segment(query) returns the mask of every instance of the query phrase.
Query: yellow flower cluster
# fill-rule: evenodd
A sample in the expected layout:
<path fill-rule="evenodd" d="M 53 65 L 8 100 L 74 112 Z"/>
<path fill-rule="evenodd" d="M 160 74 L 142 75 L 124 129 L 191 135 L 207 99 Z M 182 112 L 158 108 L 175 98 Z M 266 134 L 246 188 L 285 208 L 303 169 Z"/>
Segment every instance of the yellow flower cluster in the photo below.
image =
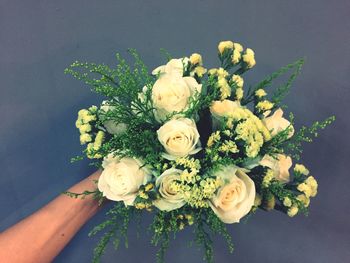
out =
<path fill-rule="evenodd" d="M 297 188 L 299 191 L 304 193 L 306 197 L 310 198 L 311 197 L 315 197 L 317 194 L 318 184 L 314 177 L 313 176 L 309 176 L 303 183 L 299 184 Z"/>
<path fill-rule="evenodd" d="M 218 81 L 217 83 L 220 90 L 221 95 L 220 99 L 223 100 L 227 98 L 231 95 L 231 87 L 230 87 L 226 78 L 220 77 L 218 77 Z"/>
<path fill-rule="evenodd" d="M 283 201 L 283 205 L 287 207 L 291 207 L 292 206 L 292 202 L 290 198 L 289 197 L 285 197 Z"/>
<path fill-rule="evenodd" d="M 310 202 L 310 198 L 303 194 L 301 194 L 297 196 L 297 200 L 298 200 L 303 203 L 304 206 L 307 207 L 309 206 Z"/>
<path fill-rule="evenodd" d="M 181 165 L 185 168 L 188 168 L 194 170 L 199 170 L 201 168 L 199 160 L 194 158 L 182 157 L 183 158 L 178 158 L 175 160 L 175 164 L 177 165 Z"/>
<path fill-rule="evenodd" d="M 308 175 L 309 174 L 309 170 L 303 165 L 301 164 L 296 164 L 294 168 L 294 172 L 297 173 L 304 175 Z"/>
<path fill-rule="evenodd" d="M 213 146 L 214 143 L 220 141 L 221 137 L 220 135 L 220 131 L 217 131 L 213 133 L 209 136 L 207 144 L 207 148 L 208 146 L 209 148 Z"/>
<path fill-rule="evenodd" d="M 143 187 L 141 187 L 139 191 L 137 196 L 141 198 L 142 199 L 136 199 L 135 203 L 134 205 L 136 209 L 145 209 L 149 211 L 153 210 L 152 209 L 152 202 L 153 201 L 149 200 L 149 195 L 148 193 L 154 189 L 154 185 L 153 183 L 149 183 Z"/>
<path fill-rule="evenodd" d="M 255 95 L 257 98 L 261 98 L 267 95 L 266 91 L 263 89 L 259 89 L 255 91 Z"/>
<path fill-rule="evenodd" d="M 194 70 L 194 72 L 197 76 L 201 78 L 207 71 L 204 67 L 200 66 L 197 66 Z"/>
<path fill-rule="evenodd" d="M 194 221 L 193 215 L 189 214 L 181 214 L 177 216 L 177 219 L 181 222 L 178 222 L 179 225 L 179 229 L 182 230 L 183 230 L 186 225 L 186 224 L 191 225 L 193 225 Z"/>
<path fill-rule="evenodd" d="M 297 205 L 293 205 L 293 206 L 289 208 L 287 212 L 288 216 L 293 217 L 297 214 L 299 210 Z"/>
<path fill-rule="evenodd" d="M 80 135 L 80 142 L 82 145 L 92 141 L 92 138 L 90 134 L 89 133 L 92 129 L 92 127 L 90 123 L 91 122 L 96 120 L 96 115 L 92 114 L 93 110 L 95 109 L 93 105 L 91 108 L 90 106 L 91 111 L 90 111 L 86 109 L 81 109 L 78 113 L 78 118 L 75 124 L 78 129 L 79 129 Z"/>
<path fill-rule="evenodd" d="M 255 54 L 253 50 L 249 48 L 248 47 L 242 57 L 244 62 L 246 63 L 246 67 L 249 69 L 256 65 L 255 56 Z"/>
<path fill-rule="evenodd" d="M 230 140 L 225 140 L 223 144 L 220 146 L 218 150 L 224 153 L 230 153 L 228 152 L 234 153 L 238 153 L 239 151 L 239 150 L 235 142 Z"/>
<path fill-rule="evenodd" d="M 93 143 L 89 143 L 87 146 L 87 157 L 91 159 L 97 159 L 102 158 L 102 155 L 98 153 L 93 153 L 99 150 L 101 148 L 103 140 L 104 140 L 105 135 L 103 131 L 98 131 L 96 135 L 95 140 Z"/>
<path fill-rule="evenodd" d="M 257 156 L 264 142 L 270 140 L 271 138 L 270 132 L 268 130 L 263 124 L 262 121 L 251 112 L 247 109 L 237 109 L 232 115 L 233 119 L 238 121 L 244 119 L 246 120 L 239 123 L 236 127 L 235 131 L 237 134 L 236 139 L 240 139 L 246 142 L 245 148 L 247 156 L 253 158 Z"/>
<path fill-rule="evenodd" d="M 221 55 L 223 54 L 225 50 L 229 50 L 234 48 L 234 43 L 231 41 L 221 41 L 218 46 L 218 50 Z"/>
<path fill-rule="evenodd" d="M 261 112 L 268 111 L 266 110 L 271 110 L 273 108 L 274 104 L 271 102 L 267 100 L 263 100 L 263 101 L 258 102 L 256 106 L 257 109 Z"/>
<path fill-rule="evenodd" d="M 234 65 L 239 63 L 242 57 L 241 54 L 243 50 L 243 49 L 242 45 L 238 43 L 234 43 L 234 47 L 231 59 L 233 64 L 234 64 Z"/>
<path fill-rule="evenodd" d="M 237 100 L 241 100 L 243 97 L 244 92 L 243 91 L 244 80 L 243 79 L 240 75 L 236 75 L 234 74 L 231 79 L 232 81 L 236 86 L 236 98 Z"/>
<path fill-rule="evenodd" d="M 212 178 L 201 179 L 201 176 L 196 176 L 196 182 L 189 184 L 185 182 L 173 182 L 171 186 L 173 191 L 182 193 L 186 202 L 191 206 L 196 208 L 209 207 L 208 200 L 213 197 L 216 191 L 222 184 L 221 180 Z"/>
<path fill-rule="evenodd" d="M 269 169 L 267 170 L 262 182 L 262 186 L 266 188 L 270 185 L 270 183 L 274 177 L 274 173 L 273 170 Z"/>
<path fill-rule="evenodd" d="M 243 48 L 241 44 L 232 42 L 233 41 L 221 41 L 218 46 L 218 50 L 220 55 L 222 56 L 226 50 L 230 51 L 231 57 L 231 61 L 233 65 L 238 64 L 240 61 L 242 57 L 241 53 L 243 52 Z"/>
<path fill-rule="evenodd" d="M 220 67 L 221 68 L 215 69 L 217 68 L 210 69 L 208 72 L 209 75 L 215 75 L 217 78 L 217 84 L 220 91 L 221 96 L 221 100 L 223 100 L 230 96 L 231 94 L 231 88 L 226 78 L 229 76 L 229 73 L 224 69 Z"/>
<path fill-rule="evenodd" d="M 197 53 L 193 53 L 190 57 L 189 60 L 192 65 L 202 65 L 203 61 L 202 63 L 202 57 L 201 55 Z"/>

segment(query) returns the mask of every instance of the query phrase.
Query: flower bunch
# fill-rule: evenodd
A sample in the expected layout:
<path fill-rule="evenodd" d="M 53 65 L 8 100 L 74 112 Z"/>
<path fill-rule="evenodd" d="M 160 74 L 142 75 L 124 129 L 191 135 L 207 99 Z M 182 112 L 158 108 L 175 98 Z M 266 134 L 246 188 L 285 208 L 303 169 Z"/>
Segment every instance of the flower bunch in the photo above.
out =
<path fill-rule="evenodd" d="M 210 233 L 223 234 L 232 250 L 231 238 L 226 229 L 226 224 L 236 223 L 259 208 L 266 211 L 277 210 L 285 213 L 291 217 L 299 213 L 306 213 L 311 199 L 317 194 L 317 182 L 304 165 L 292 163 L 299 158 L 302 142 L 310 142 L 313 135 L 317 136 L 317 130 L 324 128 L 333 121 L 333 116 L 322 122 L 316 122 L 309 128 L 303 127 L 297 132 L 293 126 L 294 116 L 284 117 L 282 100 L 299 71 L 304 61 L 300 60 L 277 71 L 256 85 L 245 88 L 247 81 L 242 75 L 256 65 L 255 54 L 253 50 L 231 41 L 221 41 L 218 46 L 219 67 L 210 69 L 204 68 L 202 56 L 196 52 L 188 57 L 171 59 L 165 64 L 154 69 L 151 75 L 134 49 L 130 51 L 135 59 L 135 66 L 131 67 L 118 54 L 119 65 L 115 68 L 95 64 L 75 62 L 66 71 L 91 86 L 92 90 L 107 97 L 100 105 L 79 111 L 76 125 L 80 132 L 80 144 L 87 144 L 84 154 L 103 170 L 97 184 L 96 197 L 115 201 L 115 205 L 108 214 L 110 218 L 95 229 L 93 234 L 107 227 L 111 227 L 95 250 L 95 262 L 99 260 L 109 239 L 119 240 L 120 236 L 126 237 L 127 226 L 131 218 L 140 216 L 143 211 L 154 213 L 154 220 L 150 228 L 154 235 L 151 243 L 161 246 L 157 258 L 163 261 L 164 251 L 168 246 L 170 233 L 175 233 L 190 225 L 194 226 L 196 243 L 204 246 L 205 258 L 210 262 L 214 259 Z M 279 87 L 269 97 L 267 89 L 271 87 L 275 79 L 290 70 L 294 70 L 286 84 Z M 67 193 L 77 197 L 81 194 Z"/>

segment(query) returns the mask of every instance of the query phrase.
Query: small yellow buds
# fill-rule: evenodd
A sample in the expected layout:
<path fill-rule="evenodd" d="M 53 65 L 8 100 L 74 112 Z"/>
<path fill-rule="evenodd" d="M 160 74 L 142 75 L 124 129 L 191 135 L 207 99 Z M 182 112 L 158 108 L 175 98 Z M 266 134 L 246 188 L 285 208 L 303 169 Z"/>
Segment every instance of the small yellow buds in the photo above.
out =
<path fill-rule="evenodd" d="M 289 197 L 285 197 L 283 201 L 283 205 L 286 207 L 291 207 L 292 206 L 292 202 L 290 198 Z"/>
<path fill-rule="evenodd" d="M 317 194 L 318 187 L 318 183 L 317 182 L 313 176 L 309 176 L 305 181 L 305 183 L 309 186 L 311 190 L 311 194 L 310 195 L 311 197 L 315 197 Z"/>
<path fill-rule="evenodd" d="M 256 107 L 259 111 L 263 112 L 264 111 L 271 110 L 273 107 L 274 105 L 275 104 L 267 100 L 263 100 L 265 101 L 261 101 L 257 103 Z"/>
<path fill-rule="evenodd" d="M 236 75 L 234 74 L 231 79 L 234 84 L 235 82 L 236 87 L 239 88 L 243 88 L 244 82 L 243 78 L 239 75 Z"/>
<path fill-rule="evenodd" d="M 243 46 L 242 45 L 238 43 L 234 43 L 234 50 L 239 51 L 237 52 L 242 52 L 243 50 Z"/>
<path fill-rule="evenodd" d="M 309 171 L 304 165 L 300 164 L 296 164 L 294 168 L 294 172 L 297 173 L 303 174 L 304 175 L 308 175 L 309 173 Z"/>
<path fill-rule="evenodd" d="M 218 50 L 221 55 L 223 54 L 226 49 L 233 49 L 234 45 L 235 44 L 231 41 L 221 41 L 218 46 Z"/>
<path fill-rule="evenodd" d="M 81 134 L 80 137 L 80 141 L 81 145 L 83 145 L 87 143 L 92 141 L 92 140 L 91 136 L 87 133 L 83 133 L 85 134 Z"/>
<path fill-rule="evenodd" d="M 145 187 L 145 191 L 148 192 L 154 189 L 154 184 L 150 183 L 148 183 Z"/>
<path fill-rule="evenodd" d="M 288 213 L 287 211 L 288 216 L 293 217 L 297 214 L 299 210 L 297 206 L 295 205 L 292 206 L 292 207 L 288 209 Z"/>
<path fill-rule="evenodd" d="M 243 56 L 242 56 L 247 68 L 249 69 L 256 65 L 255 57 L 255 54 L 253 50 L 249 48 L 247 48 Z"/>
<path fill-rule="evenodd" d="M 207 71 L 204 67 L 200 66 L 197 66 L 194 70 L 194 72 L 197 76 L 201 78 Z"/>
<path fill-rule="evenodd" d="M 307 207 L 309 206 L 310 202 L 310 198 L 303 194 L 301 194 L 297 196 L 297 200 L 298 200 L 303 203 L 304 206 Z"/>
<path fill-rule="evenodd" d="M 297 190 L 304 193 L 306 197 L 315 197 L 317 194 L 318 187 L 318 183 L 317 182 L 313 176 L 309 176 L 304 182 L 298 185 Z"/>
<path fill-rule="evenodd" d="M 255 95 L 257 98 L 261 98 L 267 95 L 267 94 L 264 89 L 259 89 L 255 91 Z"/>
<path fill-rule="evenodd" d="M 191 64 L 194 65 L 202 65 L 202 57 L 201 55 L 197 53 L 193 53 L 190 57 L 189 59 Z"/>
<path fill-rule="evenodd" d="M 220 90 L 221 96 L 221 100 L 223 100 L 227 98 L 231 95 L 231 88 L 228 83 L 226 79 L 227 78 L 219 78 L 218 81 L 218 86 Z"/>
<path fill-rule="evenodd" d="M 264 177 L 262 182 L 262 186 L 264 187 L 268 187 L 270 184 L 270 183 L 274 177 L 274 173 L 273 170 L 269 169 L 268 169 L 265 176 Z"/>

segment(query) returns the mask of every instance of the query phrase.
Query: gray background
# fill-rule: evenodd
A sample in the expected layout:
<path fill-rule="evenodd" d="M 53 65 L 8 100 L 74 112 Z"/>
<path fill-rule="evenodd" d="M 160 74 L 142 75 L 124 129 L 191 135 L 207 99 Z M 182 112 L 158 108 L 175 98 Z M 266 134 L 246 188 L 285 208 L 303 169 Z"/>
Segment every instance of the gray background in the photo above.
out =
<path fill-rule="evenodd" d="M 232 39 L 256 50 L 257 66 L 245 76 L 246 83 L 255 83 L 267 74 L 305 55 L 307 62 L 288 99 L 289 108 L 297 117 L 297 126 L 319 120 L 333 114 L 337 115 L 336 124 L 324 131 L 312 145 L 306 145 L 302 161 L 308 166 L 319 181 L 319 195 L 312 202 L 309 217 L 299 216 L 293 219 L 277 212 L 267 213 L 260 211 L 245 224 L 229 225 L 237 249 L 232 256 L 219 238 L 216 244 L 216 262 L 350 262 L 349 192 L 350 182 L 348 169 L 350 152 L 348 111 L 350 72 L 349 52 L 350 40 L 350 4 L 349 0 L 239 1 L 111 1 L 48 1 L 30 0 L 24 1 L 0 0 L 0 149 L 0 230 L 4 229 L 31 213 L 49 201 L 62 191 L 92 172 L 85 161 L 71 165 L 68 160 L 80 152 L 78 133 L 74 126 L 77 110 L 99 102 L 102 98 L 90 92 L 81 82 L 63 74 L 64 68 L 76 59 L 114 64 L 114 52 L 121 51 L 123 55 L 128 47 L 134 47 L 139 51 L 149 67 L 153 68 L 163 62 L 158 48 L 164 47 L 175 56 L 189 55 L 196 51 L 202 53 L 207 66 L 216 66 L 216 47 L 219 40 Z M 118 252 L 109 249 L 101 262 L 155 262 L 155 250 L 149 243 L 149 236 L 145 232 L 139 240 L 131 230 L 130 249 L 121 248 Z M 104 217 L 102 211 L 82 229 L 55 262 L 89 262 L 96 239 L 87 237 L 87 232 Z M 186 243 L 193 237 L 188 229 L 174 241 L 167 256 L 167 262 L 202 262 L 201 252 L 187 247 Z M 150 222 L 149 215 L 145 221 Z"/>

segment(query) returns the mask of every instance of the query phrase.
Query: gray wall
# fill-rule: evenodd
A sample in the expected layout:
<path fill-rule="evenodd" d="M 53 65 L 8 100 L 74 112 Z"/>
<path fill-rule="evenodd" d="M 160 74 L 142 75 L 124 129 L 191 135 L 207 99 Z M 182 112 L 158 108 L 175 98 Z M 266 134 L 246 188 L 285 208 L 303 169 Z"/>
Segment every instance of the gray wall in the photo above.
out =
<path fill-rule="evenodd" d="M 126 47 L 137 48 L 151 69 L 163 61 L 158 49 L 164 47 L 175 56 L 189 55 L 196 51 L 205 55 L 204 60 L 209 67 L 216 65 L 216 46 L 219 40 L 232 39 L 256 50 L 257 67 L 246 75 L 246 83 L 255 83 L 265 75 L 292 61 L 304 56 L 308 60 L 287 101 L 289 108 L 297 117 L 297 126 L 321 119 L 333 114 L 337 115 L 337 122 L 325 131 L 312 145 L 306 145 L 302 161 L 308 166 L 319 181 L 319 195 L 312 202 L 309 217 L 299 216 L 293 219 L 277 212 L 266 213 L 262 211 L 250 219 L 248 224 L 236 224 L 229 227 L 236 245 L 236 252 L 230 256 L 220 238 L 216 244 L 216 262 L 350 262 L 349 192 L 350 182 L 348 169 L 350 153 L 348 111 L 350 73 L 349 51 L 350 43 L 350 2 L 346 0 L 327 0 L 211 1 L 207 0 L 175 1 L 115 1 L 80 1 L 0 0 L 0 155 L 0 230 L 4 229 L 31 213 L 49 201 L 62 191 L 89 174 L 92 170 L 85 162 L 71 165 L 68 160 L 80 152 L 78 133 L 74 126 L 77 110 L 102 100 L 81 83 L 63 74 L 63 69 L 75 59 L 114 64 L 113 54 L 118 50 L 125 54 Z M 132 230 L 129 249 L 108 250 L 102 262 L 155 262 L 154 250 L 149 243 L 149 235 L 145 234 L 138 241 Z M 91 252 L 97 240 L 87 237 L 88 230 L 104 218 L 102 212 L 83 228 L 55 262 L 90 262 Z M 168 262 L 202 262 L 200 251 L 187 248 L 186 242 L 191 240 L 191 231 L 184 231 L 172 245 L 167 257 Z"/>

